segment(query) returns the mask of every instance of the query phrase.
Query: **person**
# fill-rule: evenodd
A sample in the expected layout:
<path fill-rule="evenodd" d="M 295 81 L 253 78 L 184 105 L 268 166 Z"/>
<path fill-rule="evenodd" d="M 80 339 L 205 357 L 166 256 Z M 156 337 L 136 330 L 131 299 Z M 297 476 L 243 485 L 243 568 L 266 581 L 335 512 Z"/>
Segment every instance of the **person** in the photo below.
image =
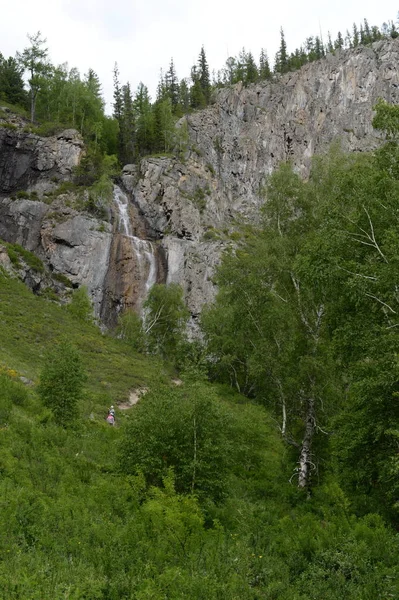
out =
<path fill-rule="evenodd" d="M 115 410 L 113 405 L 112 404 L 109 410 L 108 409 L 108 414 L 106 420 L 109 424 L 114 425 L 115 423 Z"/>

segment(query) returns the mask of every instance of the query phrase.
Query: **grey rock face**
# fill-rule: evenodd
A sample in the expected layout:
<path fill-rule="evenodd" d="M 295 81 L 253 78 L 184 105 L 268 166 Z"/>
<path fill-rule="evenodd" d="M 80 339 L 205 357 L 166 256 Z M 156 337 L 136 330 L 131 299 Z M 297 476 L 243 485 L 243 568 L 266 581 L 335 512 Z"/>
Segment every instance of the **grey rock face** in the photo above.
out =
<path fill-rule="evenodd" d="M 112 238 L 112 230 L 109 224 L 102 223 L 100 228 L 99 220 L 71 211 L 64 222 L 58 224 L 43 222 L 41 230 L 41 242 L 45 255 L 46 261 L 52 271 L 64 274 L 76 285 L 86 285 L 93 302 L 95 315 L 99 317 L 103 298 L 104 283 L 107 271 Z"/>
<path fill-rule="evenodd" d="M 139 168 L 127 166 L 123 174 L 124 185 L 130 190 L 143 213 L 155 229 L 165 236 L 164 245 L 168 261 L 168 278 L 181 284 L 185 290 L 187 302 L 194 314 L 198 313 L 203 302 L 213 298 L 214 286 L 210 280 L 224 244 L 203 242 L 207 232 L 232 231 L 235 222 L 256 221 L 264 198 L 262 192 L 267 176 L 283 161 L 290 159 L 298 172 L 304 177 L 308 176 L 313 155 L 327 150 L 331 143 L 339 140 L 345 151 L 369 151 L 379 144 L 380 136 L 372 127 L 373 107 L 379 97 L 399 104 L 399 40 L 390 40 L 348 51 L 342 51 L 305 66 L 299 71 L 280 76 L 275 81 L 244 87 L 240 84 L 217 91 L 212 106 L 188 116 L 187 121 L 191 150 L 186 153 L 184 162 L 168 158 L 151 158 L 143 160 Z"/>
<path fill-rule="evenodd" d="M 79 164 L 83 150 L 83 140 L 76 130 L 67 130 L 55 136 L 47 138 L 42 138 L 36 135 L 18 130 L 12 130 L 5 128 L 0 128 L 0 194 L 7 194 L 17 190 L 28 189 L 35 189 L 35 185 L 44 180 L 48 182 L 53 177 L 60 181 L 70 179 L 73 168 Z"/>
<path fill-rule="evenodd" d="M 125 165 L 121 179 L 137 209 L 130 208 L 133 235 L 154 241 L 160 263 L 155 280 L 180 283 L 195 323 L 204 303 L 212 301 L 215 291 L 212 279 L 221 255 L 238 223 L 257 221 L 264 198 L 262 190 L 267 178 L 280 162 L 289 159 L 304 178 L 308 176 L 313 155 L 326 151 L 333 141 L 340 140 L 344 151 L 366 151 L 374 149 L 380 142 L 379 134 L 372 129 L 373 106 L 379 97 L 399 104 L 399 39 L 337 53 L 266 83 L 244 87 L 240 84 L 217 91 L 212 106 L 185 117 L 190 141 L 181 158 L 146 158 L 138 165 Z M 1 197 L 18 189 L 36 189 L 39 195 L 51 185 L 51 178 L 68 179 L 82 154 L 82 141 L 76 132 L 69 130 L 55 137 L 44 139 L 31 134 L 0 128 L 0 237 L 5 240 L 17 242 L 40 255 L 54 271 L 66 274 L 74 283 L 87 285 L 95 303 L 96 311 L 107 323 L 114 324 L 119 308 L 139 305 L 137 290 L 143 288 L 143 282 L 138 282 L 139 262 L 133 255 L 130 238 L 110 225 L 68 208 L 64 202 L 47 204 Z"/>

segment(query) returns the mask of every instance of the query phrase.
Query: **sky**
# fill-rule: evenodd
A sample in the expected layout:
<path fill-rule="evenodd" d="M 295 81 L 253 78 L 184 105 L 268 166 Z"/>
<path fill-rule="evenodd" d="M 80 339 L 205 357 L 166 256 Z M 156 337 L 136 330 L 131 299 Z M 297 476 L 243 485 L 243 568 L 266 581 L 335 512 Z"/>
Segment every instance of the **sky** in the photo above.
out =
<path fill-rule="evenodd" d="M 166 71 L 173 57 L 179 79 L 189 76 L 191 67 L 196 62 L 203 44 L 211 71 L 221 69 L 229 56 L 236 56 L 242 47 L 252 52 L 257 61 L 262 46 L 267 50 L 271 65 L 279 45 L 279 30 L 283 27 L 289 52 L 300 46 L 308 36 L 322 35 L 325 40 L 329 30 L 334 40 L 338 31 L 344 32 L 367 17 L 369 24 L 381 26 L 384 21 L 396 20 L 399 5 L 391 0 L 337 0 L 329 3 L 318 0 L 291 0 L 268 2 L 264 0 L 21 0 L 0 0 L 1 11 L 0 30 L 0 52 L 6 57 L 14 55 L 28 45 L 27 33 L 33 34 L 40 30 L 47 41 L 51 62 L 56 65 L 67 62 L 70 67 L 77 67 L 82 74 L 92 67 L 100 77 L 107 106 L 107 113 L 111 113 L 114 63 L 118 63 L 121 85 L 129 81 L 134 91 L 142 80 L 154 98 L 161 67 Z"/>

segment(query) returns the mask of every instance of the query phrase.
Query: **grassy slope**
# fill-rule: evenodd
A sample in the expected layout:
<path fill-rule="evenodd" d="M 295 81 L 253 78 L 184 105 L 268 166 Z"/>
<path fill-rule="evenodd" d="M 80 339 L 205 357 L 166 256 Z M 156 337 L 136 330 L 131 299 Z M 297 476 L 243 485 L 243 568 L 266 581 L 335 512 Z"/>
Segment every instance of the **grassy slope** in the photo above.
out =
<path fill-rule="evenodd" d="M 169 489 L 145 490 L 140 477 L 124 476 L 118 469 L 118 446 L 124 438 L 124 420 L 118 415 L 121 428 L 110 428 L 104 421 L 104 412 L 110 400 L 124 399 L 131 388 L 144 385 L 150 388 L 162 379 L 166 383 L 171 376 L 157 360 L 135 354 L 122 342 L 101 334 L 97 328 L 77 322 L 65 309 L 31 293 L 22 283 L 0 275 L 0 364 L 37 381 L 46 349 L 64 335 L 79 347 L 89 375 L 87 399 L 80 412 L 86 417 L 93 411 L 97 419 L 82 418 L 75 429 L 65 430 L 55 425 L 30 386 L 25 402 L 2 407 L 2 393 L 0 388 L 0 597 L 9 600 L 115 600 L 124 599 L 170 600 L 307 600 L 311 598 L 366 600 L 398 597 L 397 542 L 378 517 L 358 522 L 347 513 L 347 503 L 334 483 L 319 491 L 313 501 L 304 501 L 293 485 L 289 487 L 283 445 L 266 411 L 224 388 L 202 384 L 228 406 L 235 423 L 235 458 L 227 500 L 218 506 L 208 505 L 203 514 L 195 499 L 177 496 Z M 134 418 L 134 408 L 127 418 Z"/>
<path fill-rule="evenodd" d="M 0 273 L 0 363 L 35 381 L 38 377 L 41 369 L 45 350 L 64 336 L 79 348 L 88 374 L 88 388 L 95 397 L 103 396 L 106 401 L 126 400 L 129 390 L 139 386 L 149 386 L 160 381 L 167 381 L 168 377 L 166 370 L 157 360 L 132 352 L 128 346 L 120 340 L 102 334 L 97 327 L 77 321 L 63 307 L 34 295 L 19 280 L 8 278 Z"/>

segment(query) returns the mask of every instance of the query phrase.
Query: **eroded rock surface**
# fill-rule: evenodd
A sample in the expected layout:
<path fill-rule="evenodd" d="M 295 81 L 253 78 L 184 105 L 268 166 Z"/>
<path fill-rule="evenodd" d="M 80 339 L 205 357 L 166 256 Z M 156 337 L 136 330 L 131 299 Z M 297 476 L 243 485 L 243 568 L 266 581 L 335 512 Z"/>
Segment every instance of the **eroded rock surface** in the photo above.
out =
<path fill-rule="evenodd" d="M 41 191 L 52 189 L 58 182 L 70 179 L 74 168 L 79 164 L 83 150 L 83 141 L 77 130 L 67 130 L 55 136 L 44 138 L 34 134 L 25 132 L 21 128 L 11 129 L 0 127 L 0 194 L 10 194 L 16 191 L 29 189 Z"/>
<path fill-rule="evenodd" d="M 189 142 L 175 158 L 145 158 L 137 165 L 126 165 L 122 175 L 123 185 L 129 193 L 129 210 L 133 228 L 130 233 L 117 228 L 115 208 L 111 225 L 67 207 L 67 202 L 48 204 L 1 197 L 18 189 L 36 189 L 40 196 L 54 180 L 68 179 L 82 154 L 82 142 L 77 133 L 71 131 L 46 139 L 27 133 L 18 125 L 16 131 L 0 127 L 0 238 L 17 242 L 40 255 L 53 271 L 65 273 L 74 283 L 87 285 L 94 299 L 97 314 L 110 324 L 114 323 L 119 309 L 139 306 L 149 280 L 181 283 L 195 324 L 203 304 L 212 300 L 215 292 L 213 276 L 222 251 L 229 244 L 237 223 L 256 222 L 264 198 L 262 190 L 269 174 L 284 160 L 290 159 L 303 178 L 308 176 L 313 155 L 326 151 L 333 141 L 340 140 L 344 151 L 366 151 L 374 149 L 380 142 L 380 136 L 372 127 L 373 107 L 379 97 L 399 104 L 399 39 L 378 42 L 370 46 L 337 53 L 266 83 L 244 87 L 240 84 L 217 91 L 212 106 L 185 117 L 178 126 L 187 126 Z M 158 272 L 151 277 L 135 252 L 129 236 L 137 236 L 157 245 Z"/>
<path fill-rule="evenodd" d="M 281 161 L 291 159 L 295 168 L 304 178 L 308 176 L 313 155 L 327 150 L 331 143 L 339 140 L 345 151 L 366 151 L 374 149 L 380 142 L 380 135 L 372 127 L 373 107 L 379 97 L 393 103 L 399 103 L 399 40 L 389 40 L 347 51 L 340 51 L 321 60 L 304 66 L 301 70 L 278 77 L 275 81 L 244 87 L 240 84 L 217 91 L 213 105 L 186 118 L 190 141 L 184 160 L 165 158 L 149 158 L 141 161 L 140 167 L 129 165 L 124 168 L 123 181 L 151 225 L 164 236 L 164 245 L 168 262 L 168 279 L 182 284 L 190 310 L 197 314 L 203 302 L 212 299 L 214 292 L 212 276 L 224 244 L 220 242 L 206 242 L 207 238 L 227 238 L 237 222 L 256 221 L 264 198 L 262 191 L 267 177 Z"/>

